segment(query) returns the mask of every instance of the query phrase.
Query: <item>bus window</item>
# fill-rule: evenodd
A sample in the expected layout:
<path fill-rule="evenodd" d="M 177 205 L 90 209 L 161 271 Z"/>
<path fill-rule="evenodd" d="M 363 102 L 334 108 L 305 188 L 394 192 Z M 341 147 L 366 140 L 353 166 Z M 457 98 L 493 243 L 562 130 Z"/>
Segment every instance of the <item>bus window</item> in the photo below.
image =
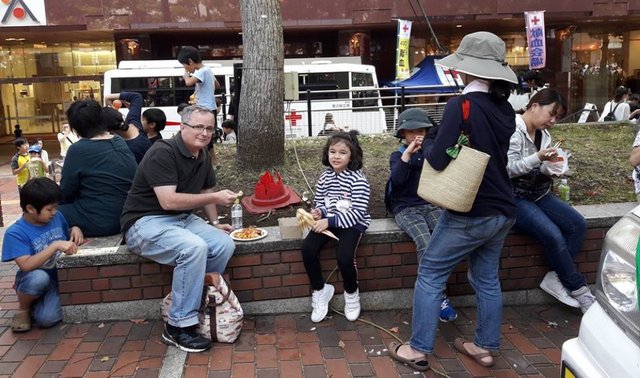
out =
<path fill-rule="evenodd" d="M 176 106 L 182 102 L 188 102 L 189 97 L 193 92 L 193 88 L 187 87 L 184 83 L 183 77 L 143 77 L 141 78 L 113 78 L 111 82 L 111 93 L 119 93 L 124 91 L 131 92 L 137 92 L 143 97 L 144 107 Z"/>
<path fill-rule="evenodd" d="M 349 98 L 348 92 L 324 92 L 326 91 L 330 91 L 349 88 L 349 83 L 348 72 L 330 72 L 326 73 L 298 73 L 299 84 L 300 100 L 307 100 L 307 90 L 311 90 L 310 99 L 312 100 L 323 99 L 336 99 Z"/>
<path fill-rule="evenodd" d="M 370 87 L 374 86 L 374 82 L 373 77 L 371 73 L 366 73 L 352 72 L 352 87 Z"/>

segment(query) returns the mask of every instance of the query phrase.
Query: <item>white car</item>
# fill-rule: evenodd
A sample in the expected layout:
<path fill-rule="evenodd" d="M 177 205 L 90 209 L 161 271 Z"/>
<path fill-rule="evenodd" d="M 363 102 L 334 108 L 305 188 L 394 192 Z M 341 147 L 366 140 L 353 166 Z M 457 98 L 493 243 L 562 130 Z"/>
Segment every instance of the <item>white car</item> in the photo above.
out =
<path fill-rule="evenodd" d="M 638 298 L 639 291 L 637 273 L 637 252 L 640 235 L 640 205 L 622 217 L 607 233 L 604 242 L 599 265 L 595 291 L 596 301 L 582 318 L 578 337 L 565 342 L 562 347 L 562 367 L 561 376 L 569 378 L 604 377 L 640 377 L 640 316 Z"/>

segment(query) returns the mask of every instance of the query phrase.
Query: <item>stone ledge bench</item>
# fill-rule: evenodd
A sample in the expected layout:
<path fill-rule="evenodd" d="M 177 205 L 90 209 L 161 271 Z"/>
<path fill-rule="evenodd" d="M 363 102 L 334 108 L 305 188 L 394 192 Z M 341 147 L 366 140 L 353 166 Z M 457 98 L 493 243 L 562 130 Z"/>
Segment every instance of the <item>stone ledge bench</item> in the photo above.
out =
<path fill-rule="evenodd" d="M 172 268 L 158 264 L 130 253 L 118 234 L 110 237 L 90 239 L 75 256 L 61 256 L 58 261 L 60 289 L 65 321 L 72 322 L 160 318 L 159 302 L 171 289 Z M 266 227 L 269 236 L 256 242 L 239 242 L 225 274 L 247 314 L 301 312 L 310 312 L 310 291 L 300 252 L 301 240 L 280 240 L 279 227 Z M 417 269 L 417 259 L 413 242 L 396 224 L 392 218 L 374 220 L 359 245 L 356 256 L 363 310 L 383 309 L 410 308 Z M 507 238 L 501 258 L 500 274 L 505 304 L 530 304 L 549 303 L 555 300 L 537 288 L 548 269 L 539 244 L 532 238 L 512 232 Z M 601 247 L 606 231 L 623 215 L 634 207 L 635 203 L 580 206 L 575 208 L 588 220 L 588 230 L 582 251 L 577 260 L 579 269 L 591 283 L 595 282 Z M 448 281 L 448 292 L 455 306 L 473 305 L 474 300 L 473 292 L 466 279 L 467 264 L 463 262 L 455 270 Z M 330 241 L 322 254 L 321 261 L 325 279 L 335 266 L 335 245 Z M 342 292 L 342 282 L 337 271 L 330 281 L 334 283 L 338 292 Z M 335 301 L 340 302 L 343 297 L 336 295 Z"/>

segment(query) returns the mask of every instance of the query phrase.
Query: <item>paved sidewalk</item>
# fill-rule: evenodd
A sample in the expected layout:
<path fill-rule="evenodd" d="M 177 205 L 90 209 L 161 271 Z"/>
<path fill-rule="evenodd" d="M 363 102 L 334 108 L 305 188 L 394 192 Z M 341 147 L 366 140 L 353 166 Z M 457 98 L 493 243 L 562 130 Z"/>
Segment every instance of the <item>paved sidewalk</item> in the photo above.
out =
<path fill-rule="evenodd" d="M 13 334 L 9 327 L 17 302 L 13 285 L 16 264 L 0 264 L 0 376 L 31 377 L 111 377 L 124 376 L 147 377 L 168 376 L 183 377 L 371 377 L 424 376 L 403 365 L 393 362 L 388 356 L 386 345 L 393 340 L 392 334 L 406 341 L 410 335 L 411 311 L 364 312 L 362 318 L 394 331 L 391 335 L 360 322 L 352 323 L 337 315 L 319 324 L 311 323 L 308 314 L 246 317 L 242 335 L 234 345 L 215 344 L 211 351 L 197 354 L 186 354 L 161 343 L 162 321 L 142 320 L 81 324 L 61 324 L 46 330 L 36 328 L 25 334 Z M 505 308 L 501 348 L 493 368 L 488 370 L 453 349 L 453 340 L 460 336 L 471 338 L 474 332 L 475 308 L 458 308 L 459 318 L 452 323 L 441 323 L 435 356 L 430 360 L 433 368 L 452 377 L 487 376 L 506 377 L 529 376 L 558 377 L 560 372 L 560 348 L 564 341 L 577 335 L 581 315 L 579 311 L 558 304 L 546 306 L 514 306 Z M 6 164 L 0 167 L 0 189 L 5 226 L 19 217 L 20 212 L 15 181 Z M 424 375 L 431 377 L 439 376 L 432 370 Z M 5 233 L 2 227 L 0 237 Z"/>

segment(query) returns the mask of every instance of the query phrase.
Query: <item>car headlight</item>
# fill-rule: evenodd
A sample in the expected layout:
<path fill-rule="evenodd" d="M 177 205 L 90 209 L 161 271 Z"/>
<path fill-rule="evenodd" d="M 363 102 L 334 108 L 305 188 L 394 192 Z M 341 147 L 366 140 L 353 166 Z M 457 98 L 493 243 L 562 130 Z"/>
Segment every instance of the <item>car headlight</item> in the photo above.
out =
<path fill-rule="evenodd" d="M 636 249 L 640 236 L 640 206 L 622 218 L 608 231 L 605 238 L 598 271 L 595 294 L 598 301 L 605 310 L 618 325 L 640 345 L 640 312 L 638 306 L 638 284 L 636 274 Z"/>
<path fill-rule="evenodd" d="M 610 304 L 618 311 L 627 312 L 638 310 L 637 303 L 636 269 L 634 265 L 630 264 L 613 251 L 609 251 L 604 258 L 601 270 L 602 288 Z"/>

